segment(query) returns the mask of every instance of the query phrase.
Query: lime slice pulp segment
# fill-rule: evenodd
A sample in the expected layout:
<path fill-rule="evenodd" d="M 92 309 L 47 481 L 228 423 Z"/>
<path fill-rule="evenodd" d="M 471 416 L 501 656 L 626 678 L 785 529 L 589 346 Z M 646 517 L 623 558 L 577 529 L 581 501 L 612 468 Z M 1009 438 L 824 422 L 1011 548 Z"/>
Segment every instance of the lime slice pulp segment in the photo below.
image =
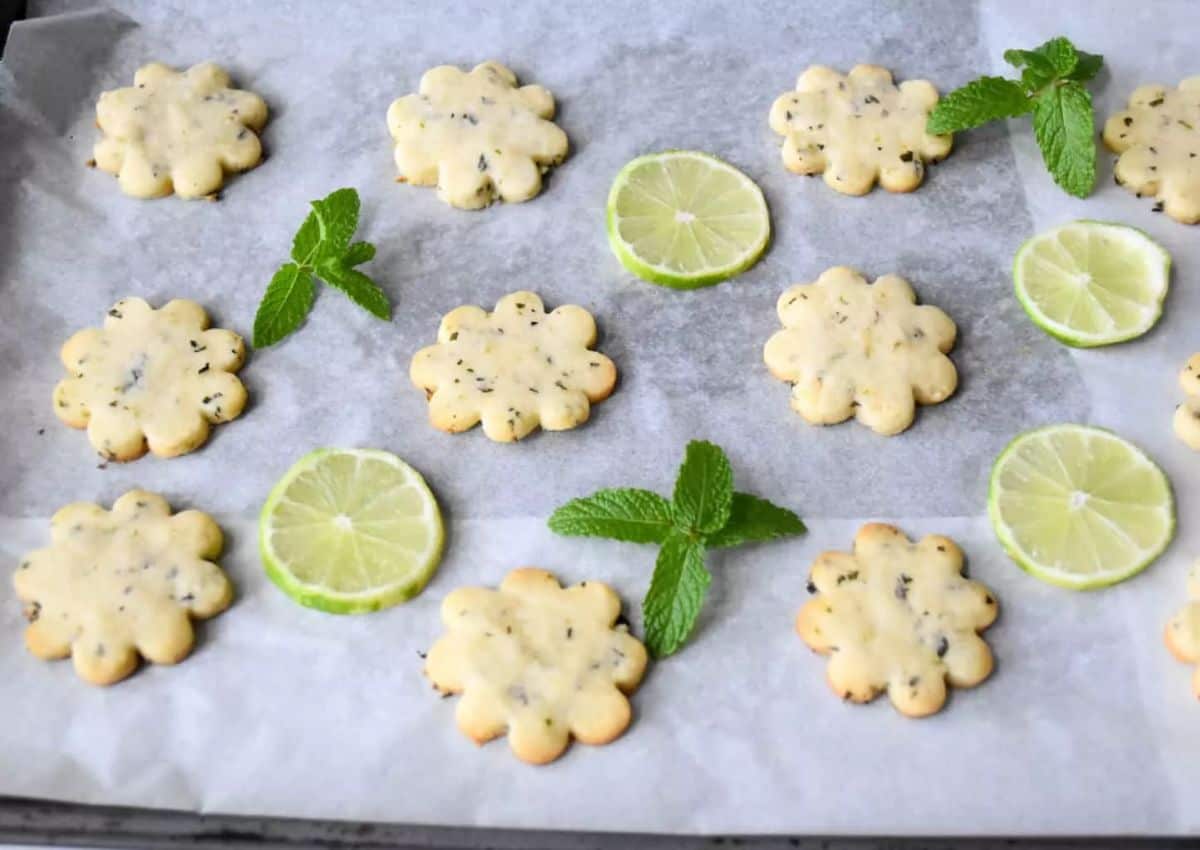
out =
<path fill-rule="evenodd" d="M 437 502 L 420 474 L 396 456 L 384 451 L 360 449 L 318 449 L 299 460 L 272 489 L 260 517 L 260 551 L 267 574 L 284 592 L 303 605 L 335 613 L 355 613 L 378 610 L 405 601 L 423 589 L 440 561 L 444 528 Z"/>
<path fill-rule="evenodd" d="M 1140 449 L 1109 431 L 1089 426 L 1062 424 L 1027 431 L 1014 439 L 996 460 L 991 475 L 988 504 L 989 517 L 999 541 L 1017 564 L 1041 580 L 1067 588 L 1088 589 L 1110 585 L 1135 575 L 1149 565 L 1169 544 L 1175 529 L 1175 509 L 1170 485 L 1163 471 Z"/>
<path fill-rule="evenodd" d="M 615 178 L 607 202 L 607 224 L 610 246 L 626 269 L 648 281 L 680 289 L 716 284 L 752 266 L 765 250 L 770 234 L 769 214 L 761 190 L 752 180 L 734 167 L 713 156 L 695 151 L 670 151 L 638 157 L 626 165 Z"/>
<path fill-rule="evenodd" d="M 1169 285 L 1170 257 L 1164 249 L 1136 228 L 1094 221 L 1077 221 L 1042 233 L 1028 240 L 1016 254 L 1013 273 L 1016 296 L 1032 320 L 1047 333 L 1074 347 L 1093 347 L 1125 341 L 1144 334 L 1158 321 Z"/>

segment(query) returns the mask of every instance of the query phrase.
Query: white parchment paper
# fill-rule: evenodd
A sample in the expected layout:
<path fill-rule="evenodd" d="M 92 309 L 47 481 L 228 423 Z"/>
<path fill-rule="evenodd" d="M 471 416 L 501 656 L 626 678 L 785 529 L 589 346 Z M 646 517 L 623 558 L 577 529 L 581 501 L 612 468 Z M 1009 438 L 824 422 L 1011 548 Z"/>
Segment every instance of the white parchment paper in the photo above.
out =
<path fill-rule="evenodd" d="M 201 627 L 198 651 L 179 668 L 150 668 L 109 690 L 81 684 L 67 663 L 42 664 L 22 649 L 20 605 L 0 580 L 0 794 L 216 812 L 486 826 L 703 833 L 1194 833 L 1200 830 L 1200 705 L 1159 639 L 1164 621 L 1183 602 L 1186 565 L 1200 550 L 1196 457 L 1170 435 L 1177 369 L 1197 347 L 1199 230 L 1174 223 L 1111 183 L 1111 157 L 1103 154 L 1098 194 L 1079 202 L 1052 186 L 1024 123 L 969 132 L 915 194 L 847 198 L 784 171 L 766 114 L 807 64 L 874 62 L 948 90 L 1001 65 L 1003 48 L 1031 46 L 1063 31 L 1107 61 L 1095 95 L 1101 121 L 1139 84 L 1195 74 L 1195 7 L 1187 3 L 912 2 L 784 3 L 374 3 L 114 2 L 106 10 L 49 0 L 13 29 L 0 72 L 0 387 L 7 417 L 0 433 L 0 562 L 45 542 L 50 513 L 77 498 L 109 502 L 135 484 L 215 514 L 229 535 L 223 563 L 240 590 L 234 608 Z M 543 522 L 555 505 L 601 486 L 636 485 L 667 491 L 687 438 L 715 439 L 731 454 L 739 486 L 799 509 L 811 530 L 797 541 L 712 555 L 715 583 L 695 637 L 680 655 L 653 667 L 635 699 L 635 724 L 611 747 L 573 747 L 560 762 L 537 770 L 515 761 L 502 741 L 478 749 L 454 729 L 453 703 L 430 692 L 418 654 L 439 635 L 438 601 L 456 585 L 497 582 L 510 567 L 538 563 L 568 580 L 605 579 L 636 605 L 650 579 L 652 549 L 554 537 Z M 199 299 L 222 325 L 249 335 L 255 304 L 311 200 L 346 184 L 363 195 L 363 234 L 380 248 L 371 269 L 397 305 L 390 325 L 368 317 L 335 292 L 323 292 L 306 327 L 284 345 L 252 355 L 243 373 L 253 405 L 195 455 L 100 468 L 83 435 L 57 423 L 50 404 L 60 342 L 126 295 Z M 791 630 L 813 555 L 846 545 L 865 519 L 894 520 L 913 536 L 940 531 L 963 544 L 973 575 L 996 589 L 1003 617 L 988 634 L 999 663 L 994 677 L 925 721 L 904 720 L 886 702 L 849 707 L 827 692 L 823 667 Z M 399 452 L 428 476 L 450 525 L 445 561 L 427 591 L 409 605 L 366 617 L 335 617 L 297 607 L 264 578 L 256 555 L 255 517 L 269 487 L 298 456 L 318 445 L 380 446 Z M 991 459 L 1020 429 L 1056 421 L 1088 421 L 1118 429 L 1160 460 L 1177 488 L 1179 539 L 1144 576 L 1097 594 L 1058 591 L 1023 574 L 997 548 L 983 513 Z M 820 430 L 803 425 L 760 361 L 780 290 L 838 263 L 903 275 L 959 323 L 960 392 L 888 440 L 854 424 Z M 409 356 L 434 338 L 439 315 L 464 302 L 484 305 L 521 286 L 594 311 L 622 382 L 585 428 L 500 446 L 475 433 L 448 437 L 427 426 L 424 396 L 407 384 Z M 384 111 L 432 65 L 499 59 L 555 93 L 574 152 L 535 201 L 471 214 L 445 207 L 431 190 L 395 185 Z M 88 169 L 95 98 L 155 58 L 181 66 L 213 58 L 271 104 L 266 163 L 229 183 L 220 203 L 128 200 L 109 176 Z M 774 246 L 754 270 L 723 286 L 686 294 L 648 286 L 624 273 L 606 248 L 602 209 L 612 175 L 633 155 L 669 147 L 703 148 L 738 164 L 763 186 L 773 213 Z M 1171 250 L 1177 266 L 1164 320 L 1142 340 L 1105 350 L 1073 353 L 1033 328 L 1011 295 L 1010 258 L 1032 232 L 1076 217 L 1109 218 L 1142 227 Z"/>

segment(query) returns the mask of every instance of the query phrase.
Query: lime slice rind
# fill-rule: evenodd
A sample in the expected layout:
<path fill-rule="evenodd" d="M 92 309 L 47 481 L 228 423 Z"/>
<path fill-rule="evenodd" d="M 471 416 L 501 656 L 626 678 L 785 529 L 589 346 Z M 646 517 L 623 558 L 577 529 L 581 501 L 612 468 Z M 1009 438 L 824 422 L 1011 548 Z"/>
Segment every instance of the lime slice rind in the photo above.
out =
<path fill-rule="evenodd" d="M 299 460 L 273 488 L 260 513 L 259 536 L 260 554 L 268 577 L 292 599 L 310 608 L 341 614 L 374 612 L 409 600 L 424 588 L 439 562 L 445 535 L 436 499 L 419 473 L 391 453 L 363 449 L 317 449 Z M 415 496 L 393 506 L 407 510 L 392 517 L 362 516 L 382 499 L 402 495 Z M 323 466 L 353 459 L 355 463 L 348 487 L 340 487 L 347 482 L 322 474 Z M 394 481 L 379 488 L 362 486 L 379 480 L 380 474 Z M 371 476 L 360 476 L 363 463 L 382 464 L 373 468 Z M 330 514 L 339 507 L 346 509 L 347 516 L 337 520 Z M 294 497 L 305 494 L 321 502 L 318 506 Z M 421 545 L 411 545 L 418 537 Z"/>
<path fill-rule="evenodd" d="M 606 224 L 611 248 L 625 268 L 646 281 L 674 288 L 688 289 L 717 284 L 746 270 L 760 258 L 770 239 L 769 213 L 760 188 L 743 173 L 715 156 L 695 151 L 668 151 L 637 157 L 623 167 L 611 186 L 606 209 Z"/>
<path fill-rule="evenodd" d="M 1169 286 L 1171 260 L 1165 249 L 1136 228 L 1108 222 L 1080 220 L 1038 234 L 1025 242 L 1014 257 L 1013 274 L 1015 295 L 1031 319 L 1042 330 L 1067 345 L 1084 349 L 1129 341 L 1144 334 L 1158 322 Z"/>
<path fill-rule="evenodd" d="M 1064 588 L 1084 590 L 1108 587 L 1140 573 L 1158 558 L 1173 539 L 1176 519 L 1173 494 L 1167 476 L 1142 450 L 1108 430 L 1085 425 L 1052 425 L 1023 432 L 1008 444 L 994 463 L 989 482 L 988 515 L 1000 545 L 1018 566 L 1039 579 Z M 1117 480 L 1129 479 L 1129 498 L 1079 496 L 1091 482 L 1112 485 L 1112 469 L 1097 469 L 1096 456 L 1105 454 L 1102 466 L 1117 467 Z M 1070 462 L 1053 451 L 1055 439 L 1064 446 L 1083 445 L 1082 456 Z M 1029 455 L 1046 456 L 1047 450 L 1058 459 L 1057 469 L 1041 469 L 1029 461 Z M 1064 477 L 1075 486 L 1062 488 L 1062 496 L 1057 500 L 1045 490 L 1045 478 L 1060 486 Z M 1034 495 L 1020 485 L 1032 470 L 1044 490 Z M 1054 564 L 1046 561 L 1056 555 Z"/>

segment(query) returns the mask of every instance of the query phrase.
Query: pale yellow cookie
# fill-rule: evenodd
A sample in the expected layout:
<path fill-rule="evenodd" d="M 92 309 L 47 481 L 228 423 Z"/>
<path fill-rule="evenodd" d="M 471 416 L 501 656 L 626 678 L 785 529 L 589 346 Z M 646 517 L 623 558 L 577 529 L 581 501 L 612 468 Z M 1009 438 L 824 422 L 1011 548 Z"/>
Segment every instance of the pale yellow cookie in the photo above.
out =
<path fill-rule="evenodd" d="M 946 353 L 955 345 L 956 325 L 938 307 L 916 305 L 916 296 L 907 281 L 895 275 L 885 275 L 870 285 L 855 269 L 835 267 L 826 270 L 815 283 L 794 285 L 783 293 L 776 307 L 784 328 L 771 336 L 764 349 L 764 360 L 773 376 L 793 384 L 791 406 L 812 424 L 835 424 L 854 416 L 880 434 L 895 435 L 912 425 L 916 404 L 936 404 L 950 397 L 957 387 L 957 371 Z"/>
<path fill-rule="evenodd" d="M 88 328 L 73 335 L 61 348 L 60 358 L 69 375 L 54 388 L 54 409 L 61 421 L 75 428 L 86 428 L 91 445 L 106 459 L 124 461 L 140 457 L 147 449 L 163 458 L 191 452 L 206 442 L 212 425 L 232 420 L 242 412 L 247 397 L 244 387 L 234 374 L 244 362 L 243 338 L 228 330 L 208 329 L 209 319 L 202 307 L 191 301 L 175 299 L 156 311 L 140 298 L 130 297 L 117 302 L 108 312 L 103 328 Z"/>
<path fill-rule="evenodd" d="M 1179 384 L 1186 396 L 1184 402 L 1177 406 L 1173 420 L 1174 431 L 1178 438 L 1192 449 L 1200 451 L 1200 352 L 1191 356 L 1179 374 Z"/>
<path fill-rule="evenodd" d="M 1189 602 L 1167 624 L 1164 635 L 1165 643 L 1174 656 L 1184 663 L 1200 665 L 1200 559 L 1193 563 L 1188 578 L 1187 587 Z M 1194 694 L 1200 699 L 1200 666 L 1197 666 L 1192 682 Z"/>
<path fill-rule="evenodd" d="M 614 626 L 622 608 L 617 594 L 604 583 L 586 581 L 565 589 L 548 571 L 528 567 L 510 571 L 498 590 L 471 587 L 454 590 L 443 602 L 440 613 L 447 630 L 427 654 L 425 672 L 437 690 L 445 694 L 463 694 L 455 712 L 459 729 L 479 745 L 507 732 L 511 749 L 523 761 L 541 765 L 560 757 L 572 737 L 586 744 L 607 744 L 622 734 L 631 722 L 631 708 L 626 696 L 638 687 L 647 663 L 646 649 L 621 625 Z"/>
<path fill-rule="evenodd" d="M 857 532 L 852 552 L 824 552 L 812 564 L 808 589 L 814 596 L 799 610 L 795 629 L 810 648 L 830 658 L 827 670 L 828 684 L 837 695 L 851 702 L 869 702 L 885 689 L 896 709 L 909 716 L 920 717 L 938 712 L 946 700 L 946 682 L 957 687 L 973 687 L 989 677 L 994 665 L 989 647 L 978 634 L 992 624 L 998 613 L 997 601 L 984 585 L 963 577 L 963 554 L 952 540 L 931 534 L 915 544 L 893 526 L 868 523 Z"/>
<path fill-rule="evenodd" d="M 591 404 L 609 397 L 616 382 L 616 367 L 606 356 L 590 349 L 596 339 L 596 326 L 591 314 L 579 306 L 565 305 L 547 313 L 539 296 L 523 290 L 502 297 L 491 314 L 476 306 L 462 306 L 443 316 L 438 333 L 438 343 L 418 351 L 411 360 L 410 379 L 428 394 L 430 422 L 437 428 L 452 433 L 468 430 L 482 420 L 484 433 L 493 440 L 505 442 L 518 440 L 537 428 L 564 430 L 576 427 L 589 419 Z"/>
<path fill-rule="evenodd" d="M 836 191 L 853 196 L 868 193 L 877 181 L 890 192 L 910 192 L 919 186 L 925 177 L 925 165 L 945 158 L 952 148 L 952 135 L 929 135 L 924 127 L 940 96 L 934 86 L 926 80 L 910 80 L 896 86 L 888 69 L 872 65 L 856 65 L 846 77 L 829 68 L 817 65 L 808 67 L 798 78 L 795 90 L 780 96 L 772 106 L 769 120 L 772 130 L 785 137 L 781 154 L 788 170 L 805 175 L 823 173 L 825 182 Z"/>
<path fill-rule="evenodd" d="M 132 86 L 102 93 L 97 104 L 97 125 L 103 135 L 94 148 L 95 166 L 118 177 L 122 191 L 134 197 L 151 198 L 175 193 L 184 198 L 210 197 L 222 187 L 225 173 L 248 170 L 259 163 L 263 155 L 257 133 L 266 124 L 268 109 L 263 99 L 253 93 L 232 88 L 229 75 L 220 67 L 208 61 L 180 72 L 158 62 L 138 69 Z"/>
<path fill-rule="evenodd" d="M 485 207 L 498 198 L 508 202 L 528 201 L 541 191 L 541 174 L 567 157 L 568 137 L 552 120 L 556 109 L 552 93 L 537 84 L 518 87 L 516 75 L 506 67 L 490 60 L 466 72 L 454 66 L 438 66 L 422 75 L 418 93 L 406 95 L 391 103 L 386 121 L 395 143 L 394 154 L 400 181 L 420 185 L 437 185 L 440 199 L 453 206 L 469 210 Z"/>
<path fill-rule="evenodd" d="M 1140 86 L 1130 96 L 1128 108 L 1111 116 L 1104 125 L 1103 138 L 1109 149 L 1120 154 L 1114 170 L 1116 182 L 1139 196 L 1154 196 L 1159 202 L 1158 208 L 1176 220 L 1188 224 L 1200 223 L 1200 75 L 1182 80 L 1175 90 L 1156 84 Z"/>
<path fill-rule="evenodd" d="M 229 607 L 233 590 L 224 572 L 211 560 L 219 555 L 224 541 L 219 527 L 208 515 L 192 509 L 173 515 L 165 498 L 147 491 L 131 490 L 118 499 L 110 512 L 93 503 L 73 503 L 59 510 L 51 520 L 51 546 L 26 554 L 14 575 L 14 585 L 29 623 L 25 633 L 26 647 L 37 657 L 48 660 L 72 656 L 77 675 L 94 684 L 105 685 L 120 681 L 136 669 L 139 655 L 154 664 L 174 664 L 188 656 L 195 640 L 191 620 L 209 618 Z"/>

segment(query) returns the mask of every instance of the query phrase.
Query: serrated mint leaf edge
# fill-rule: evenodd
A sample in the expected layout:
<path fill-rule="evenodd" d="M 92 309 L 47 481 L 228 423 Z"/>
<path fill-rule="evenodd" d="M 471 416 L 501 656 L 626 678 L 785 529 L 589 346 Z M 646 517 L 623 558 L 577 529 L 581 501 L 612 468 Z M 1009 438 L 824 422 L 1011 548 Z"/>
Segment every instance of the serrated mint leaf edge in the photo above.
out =
<path fill-rule="evenodd" d="M 367 262 L 373 259 L 376 253 L 376 247 L 371 243 L 363 241 L 351 243 L 341 258 L 342 263 L 348 267 L 354 267 Z"/>
<path fill-rule="evenodd" d="M 642 604 L 644 637 L 646 645 L 654 657 L 661 658 L 674 654 L 686 641 L 692 632 L 705 601 L 712 577 L 704 563 L 704 545 L 676 531 L 668 537 L 659 550 L 651 583 Z"/>
<path fill-rule="evenodd" d="M 361 210 L 361 202 L 357 191 L 353 188 L 348 187 L 335 190 L 322 199 L 310 203 L 317 217 L 320 228 L 320 238 L 314 258 L 315 264 L 332 259 L 340 259 L 346 252 L 357 229 Z"/>
<path fill-rule="evenodd" d="M 319 245 L 321 237 L 321 227 L 315 210 L 310 210 L 301 226 L 294 236 L 291 251 L 291 256 L 294 261 L 301 266 L 310 265 Z"/>
<path fill-rule="evenodd" d="M 717 531 L 705 536 L 704 543 L 708 548 L 727 548 L 748 543 L 763 542 L 806 533 L 807 529 L 799 515 L 789 509 L 773 503 L 766 499 L 743 492 L 735 492 L 732 500 L 730 517 L 726 525 Z M 763 521 L 766 514 L 775 514 L 770 521 Z"/>
<path fill-rule="evenodd" d="M 687 443 L 684 459 L 678 471 L 672 498 L 676 524 L 699 533 L 709 533 L 720 529 L 728 521 L 733 492 L 732 468 L 725 452 L 717 445 L 708 441 L 694 440 Z"/>
<path fill-rule="evenodd" d="M 1048 89 L 1037 98 L 1033 117 L 1034 133 L 1046 166 L 1056 183 L 1070 194 L 1082 198 L 1089 196 L 1095 184 L 1095 141 L 1094 114 L 1090 92 L 1079 82 L 1066 82 Z"/>
<path fill-rule="evenodd" d="M 315 295 L 315 287 L 310 273 L 293 262 L 280 267 L 272 278 L 257 309 L 252 332 L 254 348 L 263 348 L 276 344 L 300 327 L 311 309 Z"/>
<path fill-rule="evenodd" d="M 600 490 L 588 496 L 571 500 L 555 510 L 547 521 L 550 530 L 563 536 L 590 536 L 639 543 L 663 543 L 674 529 L 671 503 L 657 493 L 636 488 L 614 488 Z M 629 508 L 625 513 L 619 515 L 611 509 L 620 507 Z"/>
<path fill-rule="evenodd" d="M 386 294 L 371 278 L 356 269 L 348 268 L 335 261 L 327 261 L 317 267 L 316 274 L 325 282 L 341 291 L 356 304 L 380 319 L 388 320 L 391 316 L 391 306 Z"/>
<path fill-rule="evenodd" d="M 1091 80 L 1098 74 L 1104 64 L 1104 58 L 1102 54 L 1094 54 L 1077 50 L 1077 62 L 1075 68 L 1063 78 L 1083 83 Z"/>
<path fill-rule="evenodd" d="M 1033 101 L 1018 82 L 1001 77 L 985 76 L 972 81 L 941 98 L 927 120 L 926 132 L 937 135 L 969 129 L 1000 118 L 1016 117 L 1030 111 L 1033 107 Z M 959 120 L 950 121 L 952 115 Z"/>

